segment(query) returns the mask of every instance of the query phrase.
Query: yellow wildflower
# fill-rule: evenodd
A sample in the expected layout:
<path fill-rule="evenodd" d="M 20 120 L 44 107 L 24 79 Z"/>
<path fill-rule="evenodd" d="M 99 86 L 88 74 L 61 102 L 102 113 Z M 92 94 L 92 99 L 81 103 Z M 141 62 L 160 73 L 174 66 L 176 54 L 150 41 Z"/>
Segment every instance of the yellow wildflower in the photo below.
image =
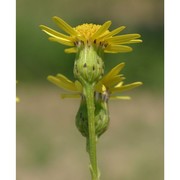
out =
<path fill-rule="evenodd" d="M 109 98 L 120 99 L 130 99 L 130 97 L 128 96 L 114 96 L 111 94 L 117 93 L 121 93 L 121 92 L 129 90 L 139 86 L 142 85 L 142 82 L 136 82 L 124 85 L 123 82 L 124 84 L 123 80 L 126 78 L 121 74 L 119 74 L 125 64 L 124 63 L 120 63 L 112 69 L 105 75 L 103 77 L 95 86 L 95 98 L 97 98 L 97 99 L 101 97 L 104 101 L 108 101 Z M 83 93 L 83 89 L 81 83 L 78 81 L 73 82 L 63 75 L 62 74 L 58 74 L 55 76 L 48 76 L 48 80 L 59 87 L 72 93 L 68 94 L 62 94 L 61 96 L 62 98 L 69 97 L 78 97 L 82 96 Z"/>
<path fill-rule="evenodd" d="M 124 85 L 124 81 L 122 81 L 126 78 L 121 74 L 119 74 L 120 72 L 123 68 L 125 64 L 126 63 L 120 63 L 109 71 L 96 85 L 96 91 L 107 96 L 108 99 L 110 95 L 110 98 L 121 99 L 128 99 L 131 97 L 123 96 L 112 96 L 112 94 L 116 93 L 120 93 L 134 88 L 139 86 L 142 85 L 142 82 L 136 82 Z"/>
<path fill-rule="evenodd" d="M 111 21 L 106 21 L 103 25 L 89 24 L 85 24 L 79 25 L 75 27 L 72 27 L 63 20 L 60 18 L 54 15 L 53 20 L 58 26 L 60 28 L 68 34 L 63 34 L 43 25 L 40 25 L 40 27 L 43 31 L 49 35 L 50 35 L 49 40 L 54 41 L 67 46 L 69 46 L 72 48 L 65 49 L 66 54 L 67 53 L 77 53 L 79 48 L 80 50 L 83 45 L 92 46 L 102 49 L 105 53 L 112 53 L 129 52 L 133 49 L 125 44 L 139 43 L 143 41 L 139 39 L 137 39 L 141 37 L 138 33 L 132 34 L 127 34 L 116 36 L 120 32 L 125 29 L 125 26 L 121 26 L 112 31 L 108 30 L 111 24 Z"/>

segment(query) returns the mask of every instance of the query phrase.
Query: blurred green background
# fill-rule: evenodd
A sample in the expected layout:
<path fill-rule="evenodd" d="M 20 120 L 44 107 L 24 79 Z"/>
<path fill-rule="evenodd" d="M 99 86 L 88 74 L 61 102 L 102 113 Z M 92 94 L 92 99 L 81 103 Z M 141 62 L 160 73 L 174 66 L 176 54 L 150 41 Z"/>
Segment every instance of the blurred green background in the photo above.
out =
<path fill-rule="evenodd" d="M 106 71 L 121 62 L 125 62 L 126 66 L 122 71 L 126 78 L 126 82 L 142 81 L 145 85 L 125 94 L 133 96 L 131 101 L 110 101 L 110 105 L 111 124 L 108 131 L 101 138 L 98 145 L 98 154 L 99 164 L 102 174 L 102 180 L 145 180 L 163 180 L 163 107 L 164 43 L 164 21 L 163 12 L 164 5 L 162 0 L 93 0 L 89 1 L 81 0 L 51 0 L 41 1 L 17 0 L 16 29 L 16 43 L 17 54 L 16 78 L 19 82 L 17 85 L 17 95 L 22 100 L 17 105 L 17 180 L 61 179 L 63 180 L 76 179 L 81 180 L 90 179 L 88 168 L 88 157 L 85 151 L 85 140 L 76 129 L 74 124 L 74 120 L 79 104 L 79 100 L 71 100 L 67 99 L 63 100 L 59 98 L 60 90 L 46 80 L 47 75 L 61 73 L 73 79 L 72 69 L 75 55 L 73 54 L 69 55 L 64 53 L 65 46 L 48 41 L 48 36 L 40 30 L 39 25 L 43 24 L 60 31 L 53 22 L 51 18 L 55 15 L 60 17 L 73 26 L 76 26 L 83 23 L 92 23 L 101 24 L 108 20 L 112 20 L 111 30 L 125 24 L 126 28 L 122 33 L 138 33 L 142 35 L 143 43 L 131 45 L 134 49 L 132 53 L 112 54 L 105 54 L 105 61 Z"/>

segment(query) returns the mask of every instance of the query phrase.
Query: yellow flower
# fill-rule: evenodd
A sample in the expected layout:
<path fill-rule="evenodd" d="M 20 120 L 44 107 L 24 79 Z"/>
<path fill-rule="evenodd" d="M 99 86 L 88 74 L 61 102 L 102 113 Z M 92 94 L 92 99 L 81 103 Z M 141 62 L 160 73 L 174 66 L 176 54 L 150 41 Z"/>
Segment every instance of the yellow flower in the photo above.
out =
<path fill-rule="evenodd" d="M 119 74 L 120 72 L 123 68 L 125 64 L 126 63 L 120 63 L 109 71 L 96 85 L 96 91 L 102 94 L 105 94 L 106 96 L 110 96 L 110 98 L 121 99 L 128 99 L 131 97 L 117 96 L 111 95 L 115 93 L 120 93 L 134 88 L 139 86 L 142 85 L 142 82 L 136 82 L 124 85 L 124 81 L 122 81 L 126 78 L 121 74 Z"/>
<path fill-rule="evenodd" d="M 130 99 L 130 97 L 128 96 L 121 96 L 113 95 L 111 94 L 119 93 L 132 89 L 141 85 L 142 85 L 142 82 L 136 82 L 124 85 L 123 82 L 124 84 L 123 80 L 126 78 L 121 74 L 119 74 L 125 64 L 124 63 L 120 63 L 112 69 L 105 75 L 103 77 L 95 86 L 95 98 L 101 98 L 105 101 L 108 101 L 109 98 L 118 99 Z M 81 83 L 78 81 L 73 82 L 63 75 L 62 74 L 58 74 L 55 76 L 48 76 L 48 80 L 59 87 L 72 93 L 68 94 L 62 94 L 61 96 L 62 98 L 71 97 L 69 98 L 79 97 L 83 95 L 83 89 Z"/>
<path fill-rule="evenodd" d="M 143 41 L 139 39 L 138 38 L 142 37 L 138 34 L 127 34 L 116 36 L 120 32 L 125 29 L 125 26 L 121 26 L 112 31 L 108 30 L 111 24 L 111 21 L 106 21 L 103 25 L 89 24 L 85 24 L 79 25 L 75 27 L 72 27 L 63 20 L 60 18 L 54 15 L 53 20 L 58 26 L 60 28 L 66 32 L 68 34 L 63 34 L 43 25 L 40 25 L 40 28 L 46 33 L 50 36 L 49 40 L 54 41 L 67 46 L 69 46 L 72 48 L 65 49 L 66 54 L 67 53 L 77 53 L 79 49 L 83 46 L 94 46 L 94 47 L 102 49 L 105 53 L 113 53 L 128 52 L 132 51 L 132 47 L 126 46 L 126 44 L 139 43 Z"/>

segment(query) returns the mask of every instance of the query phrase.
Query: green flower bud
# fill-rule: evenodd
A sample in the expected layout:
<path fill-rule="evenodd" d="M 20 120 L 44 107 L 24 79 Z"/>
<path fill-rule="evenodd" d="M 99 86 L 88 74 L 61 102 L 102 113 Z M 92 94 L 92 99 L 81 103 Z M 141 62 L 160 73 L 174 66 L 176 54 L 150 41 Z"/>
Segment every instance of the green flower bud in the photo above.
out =
<path fill-rule="evenodd" d="M 109 123 L 109 117 L 108 106 L 107 102 L 108 98 L 103 94 L 95 92 L 95 129 L 96 137 L 98 138 L 107 130 Z M 87 137 L 89 136 L 88 127 L 88 120 L 87 107 L 86 100 L 83 98 L 82 98 L 80 106 L 78 112 L 76 116 L 76 125 L 79 131 L 80 131 L 83 136 Z"/>
<path fill-rule="evenodd" d="M 102 54 L 101 49 L 97 49 L 95 46 L 91 45 L 84 45 L 82 41 L 79 46 L 79 50 L 76 56 L 76 58 L 74 64 L 74 74 L 77 79 L 83 84 L 87 83 L 92 84 L 98 83 L 96 82 L 101 79 L 104 73 L 104 63 L 102 59 Z"/>

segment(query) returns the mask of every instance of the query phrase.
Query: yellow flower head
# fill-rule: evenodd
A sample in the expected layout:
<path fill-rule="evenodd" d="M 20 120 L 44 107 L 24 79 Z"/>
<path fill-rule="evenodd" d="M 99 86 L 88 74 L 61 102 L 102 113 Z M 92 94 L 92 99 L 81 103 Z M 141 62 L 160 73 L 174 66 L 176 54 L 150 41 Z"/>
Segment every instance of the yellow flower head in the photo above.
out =
<path fill-rule="evenodd" d="M 124 63 L 120 63 L 108 72 L 95 86 L 95 98 L 97 99 L 101 97 L 104 101 L 106 101 L 110 98 L 121 99 L 130 99 L 130 97 L 128 96 L 114 96 L 111 94 L 119 93 L 132 89 L 141 85 L 142 85 L 142 82 L 136 82 L 125 85 L 123 84 L 124 82 L 122 81 L 126 78 L 121 74 L 119 74 L 125 64 Z M 48 80 L 59 87 L 72 93 L 68 94 L 62 94 L 61 96 L 62 98 L 69 97 L 78 97 L 82 96 L 83 93 L 83 89 L 81 83 L 78 81 L 73 82 L 63 75 L 62 74 L 58 74 L 55 76 L 48 76 Z"/>
<path fill-rule="evenodd" d="M 58 26 L 60 28 L 68 34 L 63 34 L 43 25 L 40 25 L 40 28 L 46 33 L 50 36 L 49 40 L 54 41 L 67 46 L 69 46 L 72 48 L 65 49 L 66 54 L 67 53 L 77 53 L 79 48 L 83 46 L 94 46 L 94 47 L 102 49 L 105 53 L 113 53 L 128 52 L 133 51 L 131 47 L 124 45 L 126 44 L 139 43 L 143 41 L 139 39 L 138 38 L 142 37 L 138 34 L 127 34 L 123 35 L 115 36 L 123 30 L 125 29 L 125 26 L 122 26 L 112 31 L 108 30 L 111 24 L 111 21 L 106 21 L 103 25 L 89 24 L 85 24 L 79 25 L 76 27 L 72 27 L 60 18 L 55 16 L 54 15 L 53 20 Z"/>
<path fill-rule="evenodd" d="M 103 94 L 107 96 L 108 99 L 110 95 L 110 98 L 121 99 L 130 99 L 130 97 L 124 96 L 115 96 L 111 94 L 119 93 L 132 89 L 141 85 L 142 85 L 142 82 L 136 82 L 124 85 L 124 81 L 122 81 L 126 78 L 122 75 L 124 74 L 119 74 L 120 72 L 123 68 L 125 64 L 126 63 L 121 63 L 119 64 L 113 68 L 105 75 L 103 77 L 96 85 L 96 86 L 95 90 L 103 95 Z"/>

